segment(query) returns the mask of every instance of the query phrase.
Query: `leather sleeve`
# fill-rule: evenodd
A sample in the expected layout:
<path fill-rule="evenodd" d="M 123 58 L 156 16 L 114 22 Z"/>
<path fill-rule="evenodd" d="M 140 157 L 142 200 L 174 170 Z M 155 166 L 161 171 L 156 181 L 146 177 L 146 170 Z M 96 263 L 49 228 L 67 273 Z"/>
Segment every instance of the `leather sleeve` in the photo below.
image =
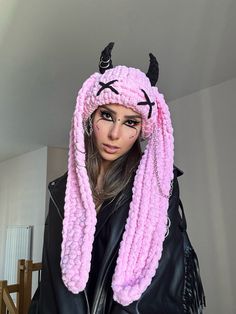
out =
<path fill-rule="evenodd" d="M 53 209 L 54 205 L 53 206 L 51 199 L 50 201 L 49 208 L 49 212 L 46 220 L 44 234 L 43 256 L 42 261 L 42 273 L 40 286 L 39 313 L 42 314 L 50 314 L 48 313 L 54 314 L 59 313 L 58 308 L 56 297 L 55 292 L 54 294 L 55 288 L 54 284 L 55 280 L 55 277 L 58 271 L 56 263 L 54 265 L 54 270 L 53 265 L 49 260 L 52 259 L 51 255 L 58 255 L 52 252 L 59 246 L 56 240 L 55 243 L 55 248 L 52 247 L 52 242 L 50 238 L 50 234 L 54 230 L 51 230 L 51 225 L 53 225 L 52 218 L 53 220 L 52 213 Z M 56 220 L 54 223 L 54 227 L 55 229 Z"/>
<path fill-rule="evenodd" d="M 50 211 L 45 222 L 44 235 L 43 250 L 42 263 L 42 267 L 41 280 L 39 286 L 36 291 L 32 299 L 28 313 L 29 314 L 38 314 L 42 313 L 47 314 L 52 313 L 50 314 L 58 313 L 57 308 L 55 296 L 54 294 L 53 283 L 51 276 L 51 272 L 48 260 L 48 247 L 49 249 L 48 239 L 49 227 Z M 52 205 L 50 200 L 50 202 L 50 208 Z"/>

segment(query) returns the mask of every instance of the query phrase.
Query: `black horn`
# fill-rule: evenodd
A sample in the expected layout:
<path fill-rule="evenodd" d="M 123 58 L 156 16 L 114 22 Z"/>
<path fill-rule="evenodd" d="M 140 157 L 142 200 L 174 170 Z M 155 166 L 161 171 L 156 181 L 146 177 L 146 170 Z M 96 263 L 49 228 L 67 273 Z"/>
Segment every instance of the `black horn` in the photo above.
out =
<path fill-rule="evenodd" d="M 150 61 L 148 72 L 146 74 L 150 81 L 152 86 L 155 86 L 158 80 L 159 74 L 159 65 L 155 56 L 151 53 L 149 53 Z"/>
<path fill-rule="evenodd" d="M 108 69 L 113 68 L 111 57 L 111 52 L 114 45 L 114 42 L 110 42 L 105 48 L 102 52 L 100 57 L 99 68 L 100 73 L 102 74 Z"/>

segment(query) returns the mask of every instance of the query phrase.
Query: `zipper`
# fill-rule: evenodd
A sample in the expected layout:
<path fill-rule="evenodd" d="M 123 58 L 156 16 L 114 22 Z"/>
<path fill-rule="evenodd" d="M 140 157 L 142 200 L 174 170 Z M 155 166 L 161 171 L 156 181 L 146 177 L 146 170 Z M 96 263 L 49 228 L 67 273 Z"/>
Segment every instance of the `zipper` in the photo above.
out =
<path fill-rule="evenodd" d="M 62 221 L 63 219 L 63 218 L 60 211 L 58 206 L 56 202 L 52 196 L 52 194 L 50 190 L 51 189 L 48 189 L 50 196 L 51 199 L 53 203 L 57 210 L 58 214 L 61 219 Z"/>

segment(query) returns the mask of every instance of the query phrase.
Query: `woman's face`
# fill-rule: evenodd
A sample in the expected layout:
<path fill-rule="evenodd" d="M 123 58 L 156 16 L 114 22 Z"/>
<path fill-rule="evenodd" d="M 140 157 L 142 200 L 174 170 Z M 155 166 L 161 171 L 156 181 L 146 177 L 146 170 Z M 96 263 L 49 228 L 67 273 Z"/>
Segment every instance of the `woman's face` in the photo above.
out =
<path fill-rule="evenodd" d="M 105 162 L 110 162 L 115 160 L 130 150 L 133 145 L 139 136 L 141 131 L 141 122 L 142 122 L 140 114 L 132 110 L 121 105 L 115 104 L 109 104 L 107 105 L 99 106 L 95 113 L 93 120 L 93 127 L 94 133 L 95 143 L 100 155 Z"/>

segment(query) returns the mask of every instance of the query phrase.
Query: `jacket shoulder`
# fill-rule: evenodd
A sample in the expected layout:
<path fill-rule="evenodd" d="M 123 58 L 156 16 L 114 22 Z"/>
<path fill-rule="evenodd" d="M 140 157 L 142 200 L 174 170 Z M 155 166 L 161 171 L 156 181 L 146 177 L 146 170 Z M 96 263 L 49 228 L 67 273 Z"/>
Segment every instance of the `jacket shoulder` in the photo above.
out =
<path fill-rule="evenodd" d="M 182 176 L 184 173 L 182 170 L 175 165 L 173 166 L 173 170 L 177 177 Z"/>
<path fill-rule="evenodd" d="M 49 182 L 48 186 L 49 190 L 52 186 L 54 187 L 58 184 L 63 182 L 67 180 L 67 178 L 68 172 L 66 171 L 63 175 L 57 178 L 50 182 Z"/>

